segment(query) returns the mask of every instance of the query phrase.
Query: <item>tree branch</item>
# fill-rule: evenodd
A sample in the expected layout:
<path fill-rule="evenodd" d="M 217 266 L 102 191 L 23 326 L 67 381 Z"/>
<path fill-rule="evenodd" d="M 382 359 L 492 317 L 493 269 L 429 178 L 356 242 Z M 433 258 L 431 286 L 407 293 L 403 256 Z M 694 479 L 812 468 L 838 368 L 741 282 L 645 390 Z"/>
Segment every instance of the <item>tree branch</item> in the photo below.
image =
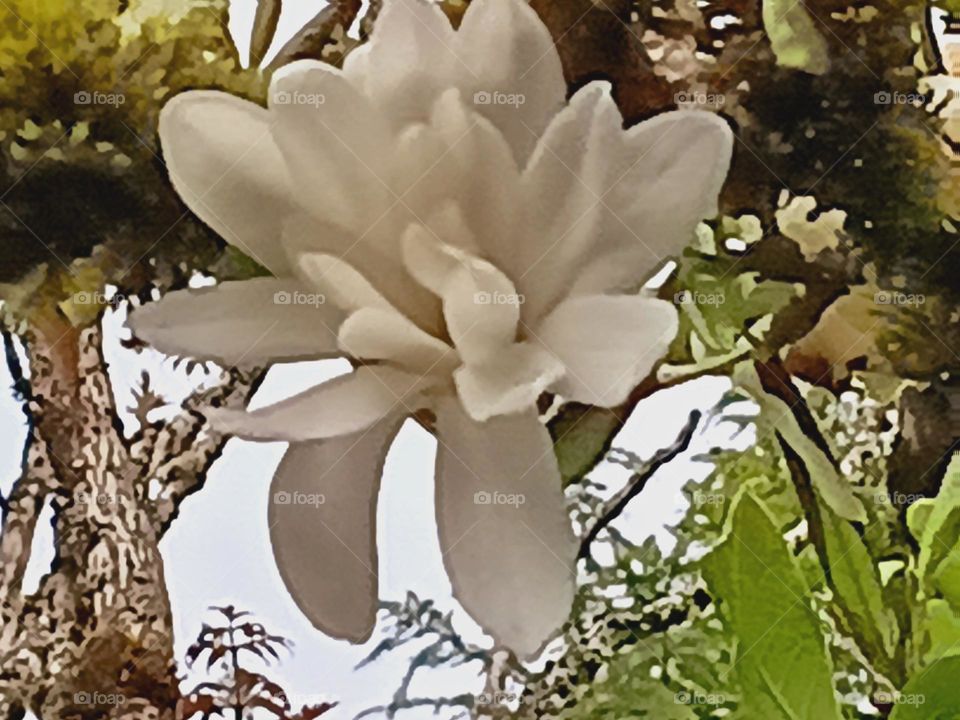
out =
<path fill-rule="evenodd" d="M 588 558 L 590 551 L 590 547 L 601 531 L 621 515 L 628 505 L 643 489 L 651 477 L 662 467 L 687 449 L 701 418 L 701 412 L 694 410 L 675 441 L 670 445 L 657 451 L 651 459 L 641 468 L 636 470 L 624 488 L 605 503 L 597 520 L 581 540 L 578 559 Z"/>

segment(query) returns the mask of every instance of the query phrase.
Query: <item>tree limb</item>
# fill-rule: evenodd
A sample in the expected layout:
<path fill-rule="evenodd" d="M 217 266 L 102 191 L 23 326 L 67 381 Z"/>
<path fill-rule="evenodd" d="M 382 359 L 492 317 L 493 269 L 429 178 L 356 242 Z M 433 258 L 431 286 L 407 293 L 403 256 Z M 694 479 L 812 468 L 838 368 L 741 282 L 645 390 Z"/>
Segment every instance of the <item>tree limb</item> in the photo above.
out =
<path fill-rule="evenodd" d="M 690 415 L 687 422 L 674 442 L 670 445 L 657 451 L 651 459 L 641 468 L 636 470 L 623 489 L 607 501 L 602 508 L 596 521 L 583 537 L 581 541 L 578 558 L 582 559 L 589 556 L 591 545 L 599 533 L 623 513 L 630 501 L 640 493 L 653 475 L 662 467 L 687 449 L 701 418 L 701 413 L 695 409 Z"/>

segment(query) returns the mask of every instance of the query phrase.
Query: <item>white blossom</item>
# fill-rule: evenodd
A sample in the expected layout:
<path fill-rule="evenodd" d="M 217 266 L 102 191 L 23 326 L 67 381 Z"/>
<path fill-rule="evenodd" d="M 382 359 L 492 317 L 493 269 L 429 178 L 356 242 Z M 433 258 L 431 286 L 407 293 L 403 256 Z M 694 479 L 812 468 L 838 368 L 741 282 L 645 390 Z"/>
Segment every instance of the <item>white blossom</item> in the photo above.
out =
<path fill-rule="evenodd" d="M 172 293 L 132 315 L 134 332 L 165 352 L 243 366 L 346 355 L 358 362 L 355 371 L 260 410 L 216 412 L 217 427 L 245 438 L 291 442 L 273 480 L 270 524 L 275 557 L 291 595 L 315 625 L 333 635 L 363 641 L 374 627 L 377 599 L 376 501 L 385 453 L 404 419 L 423 409 L 435 416 L 437 519 L 442 553 L 457 599 L 497 643 L 532 656 L 567 618 L 574 592 L 577 543 L 571 528 L 550 435 L 537 415 L 536 400 L 547 390 L 567 400 L 609 407 L 620 404 L 665 353 L 678 328 L 676 307 L 638 291 L 648 277 L 687 245 L 699 220 L 713 215 L 731 154 L 732 136 L 724 121 L 707 112 L 669 112 L 625 130 L 607 83 L 592 82 L 567 99 L 560 61 L 547 30 L 523 0 L 473 0 L 456 32 L 438 7 L 418 0 L 390 0 L 382 12 L 371 40 L 346 58 L 342 71 L 320 62 L 297 61 L 273 75 L 267 109 L 219 92 L 189 91 L 174 98 L 161 113 L 160 134 L 171 181 L 188 206 L 223 238 L 267 268 L 273 276 Z M 301 495 L 325 502 L 295 502 Z"/>

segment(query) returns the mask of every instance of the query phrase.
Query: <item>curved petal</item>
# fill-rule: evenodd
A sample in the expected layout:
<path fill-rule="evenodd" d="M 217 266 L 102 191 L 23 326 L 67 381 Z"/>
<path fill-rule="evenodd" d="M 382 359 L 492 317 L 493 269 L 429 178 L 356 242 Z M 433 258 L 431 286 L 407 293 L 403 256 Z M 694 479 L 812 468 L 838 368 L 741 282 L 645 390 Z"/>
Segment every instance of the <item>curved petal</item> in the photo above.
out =
<path fill-rule="evenodd" d="M 270 108 L 274 118 L 273 137 L 284 157 L 291 176 L 293 190 L 299 198 L 301 205 L 318 218 L 341 226 L 359 235 L 367 229 L 371 221 L 384 213 L 391 204 L 395 195 L 388 183 L 390 177 L 391 135 L 387 122 L 362 92 L 352 85 L 340 70 L 326 63 L 312 60 L 300 60 L 280 68 L 273 76 L 270 87 Z"/>
<path fill-rule="evenodd" d="M 522 0 L 474 0 L 468 7 L 458 32 L 465 64 L 472 70 L 465 78 L 467 85 L 463 88 L 467 97 L 473 97 L 476 110 L 488 118 L 505 135 L 519 162 L 524 163 L 550 120 L 562 108 L 566 95 L 566 85 L 559 56 L 550 33 L 531 7 Z"/>
<path fill-rule="evenodd" d="M 455 371 L 454 378 L 460 399 L 467 413 L 476 421 L 483 422 L 494 416 L 519 412 L 536 408 L 536 401 L 545 390 L 564 375 L 565 368 L 553 355 L 538 346 L 526 344 L 514 344 L 503 349 L 494 357 L 480 365 L 464 365 Z"/>
<path fill-rule="evenodd" d="M 377 308 L 389 311 L 396 311 L 389 301 L 359 271 L 339 257 L 321 253 L 305 253 L 298 259 L 298 268 L 303 271 L 303 277 L 314 287 L 322 291 L 333 303 L 347 312 L 351 312 L 364 308 Z"/>
<path fill-rule="evenodd" d="M 219 432 L 253 440 L 302 442 L 345 435 L 362 431 L 388 415 L 407 414 L 416 409 L 411 403 L 416 404 L 415 396 L 418 391 L 430 384 L 429 380 L 396 369 L 383 366 L 363 366 L 348 374 L 336 378 L 279 402 L 254 411 L 227 409 L 213 409 L 207 413 L 212 427 Z"/>
<path fill-rule="evenodd" d="M 404 146 L 397 153 L 405 158 L 404 168 L 408 173 L 415 165 L 418 171 L 407 176 L 403 197 L 404 205 L 410 209 L 416 219 L 425 218 L 451 199 L 458 201 L 460 212 L 469 232 L 488 257 L 496 262 L 500 256 L 513 250 L 516 226 L 514 221 L 519 200 L 520 173 L 509 146 L 498 128 L 467 105 L 459 90 L 452 88 L 443 93 L 431 108 L 430 121 L 419 134 L 409 131 L 404 134 Z M 460 247 L 466 245 L 460 239 L 443 237 L 444 241 Z M 419 173 L 420 164 L 426 165 Z"/>
<path fill-rule="evenodd" d="M 425 332 L 398 312 L 376 308 L 364 308 L 350 315 L 342 324 L 339 335 L 340 347 L 351 356 L 368 361 L 373 360 L 388 361 L 403 368 L 420 373 L 436 373 L 449 372 L 459 361 L 456 351 L 446 343 Z"/>
<path fill-rule="evenodd" d="M 455 398 L 441 398 L 436 409 L 438 433 L 436 507 L 441 548 L 455 596 L 471 616 L 499 643 L 523 657 L 532 657 L 568 618 L 575 589 L 575 562 L 577 546 L 565 505 L 560 476 L 549 434 L 534 412 L 498 417 L 481 424 L 466 417 Z"/>
<path fill-rule="evenodd" d="M 678 312 L 672 304 L 655 298 L 622 295 L 618 296 L 576 296 L 563 301 L 543 321 L 536 331 L 536 341 L 559 359 L 566 369 L 565 377 L 553 388 L 566 399 L 604 407 L 612 407 L 625 401 L 630 392 L 666 353 L 678 330 Z"/>
<path fill-rule="evenodd" d="M 361 433 L 319 441 L 291 444 L 277 469 L 271 486 L 268 519 L 273 550 L 278 569 L 291 596 L 314 626 L 331 636 L 361 643 L 369 637 L 375 625 L 378 602 L 376 527 L 377 494 L 386 453 L 401 423 L 387 418 Z"/>
<path fill-rule="evenodd" d="M 640 286 L 668 258 L 679 254 L 692 241 L 698 222 L 717 214 L 719 194 L 728 171 L 732 154 L 733 135 L 726 122 L 712 113 L 701 111 L 676 111 L 662 114 L 631 128 L 626 134 L 623 155 L 632 161 L 618 176 L 605 195 L 605 213 L 603 231 L 606 245 L 579 274 L 572 293 L 600 293 Z"/>
<path fill-rule="evenodd" d="M 173 185 L 188 207 L 223 238 L 276 275 L 289 275 L 289 267 L 280 240 L 283 219 L 290 210 L 288 177 L 282 156 L 271 135 L 269 113 L 261 107 L 222 92 L 197 90 L 178 94 L 164 106 L 159 116 L 159 131 L 164 159 Z"/>
<path fill-rule="evenodd" d="M 409 227 L 403 238 L 404 259 L 409 272 L 426 287 L 441 297 L 448 332 L 465 363 L 482 363 L 514 342 L 523 298 L 517 294 L 512 282 L 498 269 L 490 263 L 436 239 L 425 227 L 416 224 Z"/>
<path fill-rule="evenodd" d="M 131 313 L 128 323 L 136 336 L 166 354 L 213 361 L 224 366 L 255 366 L 269 363 L 339 356 L 341 352 L 337 344 L 337 332 L 344 314 L 335 306 L 322 302 L 322 297 L 291 279 L 256 278 L 243 281 L 225 282 L 210 288 L 174 291 L 166 294 L 159 301 L 149 303 Z"/>
<path fill-rule="evenodd" d="M 593 82 L 578 91 L 567 106 L 553 120 L 538 144 L 523 175 L 523 191 L 528 213 L 528 239 L 514 249 L 513 265 L 504 265 L 529 300 L 523 314 L 529 323 L 538 318 L 568 290 L 572 278 L 599 247 L 604 194 L 615 177 L 610 174 L 621 164 L 622 118 L 612 97 L 609 83 Z"/>
<path fill-rule="evenodd" d="M 451 76 L 464 71 L 463 59 L 453 30 L 447 18 L 437 4 L 426 0 L 396 0 L 384 4 L 367 47 L 361 58 L 347 65 L 346 72 L 352 82 L 361 82 L 367 96 L 377 103 L 394 122 L 394 130 L 424 118 L 424 114 L 438 95 L 452 83 Z"/>

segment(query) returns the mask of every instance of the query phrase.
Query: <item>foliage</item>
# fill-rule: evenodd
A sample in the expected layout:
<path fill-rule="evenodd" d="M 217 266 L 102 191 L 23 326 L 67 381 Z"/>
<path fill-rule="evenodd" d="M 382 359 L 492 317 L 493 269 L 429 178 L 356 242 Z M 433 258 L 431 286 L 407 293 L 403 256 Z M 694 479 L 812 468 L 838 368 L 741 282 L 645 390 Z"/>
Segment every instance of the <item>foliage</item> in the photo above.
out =
<path fill-rule="evenodd" d="M 187 651 L 187 663 L 190 668 L 205 657 L 205 671 L 218 670 L 222 673 L 218 680 L 199 682 L 187 696 L 181 709 L 181 716 L 185 718 L 199 716 L 203 718 L 232 715 L 239 720 L 261 710 L 281 720 L 313 720 L 334 707 L 336 703 L 323 703 L 303 707 L 298 714 L 293 712 L 284 689 L 266 676 L 245 667 L 243 661 L 245 654 L 254 656 L 266 664 L 281 657 L 278 651 L 290 649 L 292 643 L 283 637 L 269 634 L 263 626 L 249 619 L 250 613 L 227 606 L 210 608 L 224 617 L 225 625 L 204 625 L 196 641 Z"/>

